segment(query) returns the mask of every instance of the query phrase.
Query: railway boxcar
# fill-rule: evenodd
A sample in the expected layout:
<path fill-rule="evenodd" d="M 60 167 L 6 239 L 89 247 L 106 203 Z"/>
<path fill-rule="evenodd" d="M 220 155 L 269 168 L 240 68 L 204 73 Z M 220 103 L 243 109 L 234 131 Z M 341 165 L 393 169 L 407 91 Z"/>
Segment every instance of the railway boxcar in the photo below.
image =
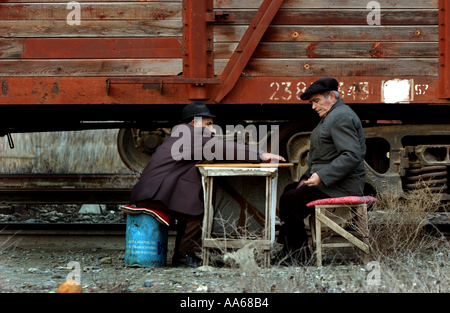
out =
<path fill-rule="evenodd" d="M 309 147 L 309 132 L 317 122 L 316 113 L 298 96 L 316 79 L 326 76 L 338 79 L 340 96 L 355 110 L 364 123 L 367 139 L 367 188 L 399 194 L 424 177 L 434 177 L 437 190 L 446 189 L 450 142 L 449 110 L 450 98 L 450 0 L 381 0 L 377 1 L 347 0 L 195 0 L 123 1 L 0 0 L 0 135 L 22 132 L 122 127 L 118 140 L 119 152 L 129 168 L 139 171 L 179 121 L 182 106 L 194 100 L 204 100 L 219 117 L 218 124 L 246 124 L 269 123 L 279 125 L 282 151 L 295 166 L 290 173 L 290 179 L 297 180 L 304 170 Z"/>

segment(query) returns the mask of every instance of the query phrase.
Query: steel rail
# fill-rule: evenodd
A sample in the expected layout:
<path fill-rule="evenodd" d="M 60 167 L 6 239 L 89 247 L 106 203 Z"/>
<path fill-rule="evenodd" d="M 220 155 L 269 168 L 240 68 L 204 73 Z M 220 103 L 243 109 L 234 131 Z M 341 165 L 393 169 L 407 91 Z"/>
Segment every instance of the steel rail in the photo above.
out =
<path fill-rule="evenodd" d="M 128 203 L 132 187 L 137 180 L 137 176 L 130 174 L 0 174 L 0 204 L 6 205 L 27 204 L 81 204 L 85 203 L 118 204 L 126 204 Z"/>

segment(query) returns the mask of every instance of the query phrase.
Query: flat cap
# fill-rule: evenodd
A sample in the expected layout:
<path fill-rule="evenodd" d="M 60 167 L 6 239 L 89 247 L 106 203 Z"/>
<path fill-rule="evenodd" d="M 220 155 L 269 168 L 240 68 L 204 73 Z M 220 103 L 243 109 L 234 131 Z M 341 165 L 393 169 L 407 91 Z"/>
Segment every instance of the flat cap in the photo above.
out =
<path fill-rule="evenodd" d="M 300 97 L 303 100 L 309 100 L 310 96 L 314 94 L 321 93 L 334 90 L 334 91 L 338 91 L 338 85 L 339 85 L 337 80 L 333 78 L 321 78 L 313 83 Z"/>

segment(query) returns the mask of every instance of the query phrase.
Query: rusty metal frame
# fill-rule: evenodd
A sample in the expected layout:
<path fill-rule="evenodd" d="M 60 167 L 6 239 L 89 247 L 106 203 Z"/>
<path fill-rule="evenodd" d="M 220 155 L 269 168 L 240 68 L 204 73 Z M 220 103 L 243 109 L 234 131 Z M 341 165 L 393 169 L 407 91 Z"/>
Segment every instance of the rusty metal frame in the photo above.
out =
<path fill-rule="evenodd" d="M 220 84 L 220 78 L 194 78 L 172 77 L 130 77 L 128 78 L 118 77 L 116 78 L 108 78 L 106 81 L 106 87 L 107 95 L 110 96 L 110 89 L 112 84 L 133 84 L 154 85 L 154 89 L 158 90 L 162 96 L 163 88 L 163 84 L 190 84 L 198 86 L 213 84 Z"/>
<path fill-rule="evenodd" d="M 439 99 L 450 99 L 450 0 L 439 0 Z"/>
<path fill-rule="evenodd" d="M 185 79 L 181 76 L 153 77 L 111 77 L 109 81 L 111 85 L 110 96 L 107 95 L 106 83 L 109 77 L 63 77 L 49 76 L 47 77 L 10 77 L 0 78 L 0 86 L 4 86 L 3 91 L 0 87 L 0 105 L 43 105 L 56 104 L 60 106 L 71 105 L 101 104 L 134 105 L 143 104 L 147 105 L 190 104 L 184 86 L 191 83 L 201 83 L 218 84 L 220 80 L 218 77 L 207 79 Z M 280 76 L 275 77 L 263 76 L 241 76 L 235 86 L 220 103 L 227 104 L 253 104 L 257 103 L 272 104 L 288 104 L 305 105 L 309 107 L 309 103 L 300 100 L 300 96 L 306 87 L 321 77 L 317 76 L 290 77 Z M 347 103 L 368 104 L 376 104 L 381 102 L 382 94 L 382 83 L 386 76 L 334 76 L 340 83 L 339 89 L 341 98 Z M 414 79 L 414 99 L 411 104 L 449 105 L 450 101 L 445 99 L 439 100 L 439 82 L 436 76 L 397 76 L 396 79 L 407 80 Z M 161 79 L 163 80 L 163 94 L 159 90 Z M 213 100 L 205 100 L 206 104 L 214 104 Z M 24 89 L 33 91 L 24 94 Z"/>
<path fill-rule="evenodd" d="M 278 11 L 284 0 L 264 0 L 264 1 L 250 24 L 236 49 L 230 59 L 221 75 L 221 84 L 217 91 L 213 90 L 213 100 L 217 103 L 221 101 L 234 87 L 255 50 L 270 24 Z"/>
<path fill-rule="evenodd" d="M 213 24 L 207 23 L 207 13 L 213 13 L 214 0 L 183 0 L 183 39 L 182 43 L 183 55 L 183 78 L 214 78 L 214 73 L 213 37 Z M 200 100 L 209 98 L 209 87 L 204 85 L 196 84 L 198 85 L 188 85 L 187 90 L 188 98 L 192 100 Z"/>

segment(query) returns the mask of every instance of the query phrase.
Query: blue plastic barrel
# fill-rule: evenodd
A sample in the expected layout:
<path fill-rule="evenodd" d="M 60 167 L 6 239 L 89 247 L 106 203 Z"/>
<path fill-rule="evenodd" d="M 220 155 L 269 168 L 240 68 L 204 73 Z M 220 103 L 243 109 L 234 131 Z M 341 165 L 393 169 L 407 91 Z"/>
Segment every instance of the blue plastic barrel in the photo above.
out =
<path fill-rule="evenodd" d="M 168 235 L 168 227 L 162 224 L 150 215 L 144 214 L 128 214 L 127 217 L 126 242 L 125 253 L 125 266 L 152 267 L 165 267 L 167 257 Z"/>

